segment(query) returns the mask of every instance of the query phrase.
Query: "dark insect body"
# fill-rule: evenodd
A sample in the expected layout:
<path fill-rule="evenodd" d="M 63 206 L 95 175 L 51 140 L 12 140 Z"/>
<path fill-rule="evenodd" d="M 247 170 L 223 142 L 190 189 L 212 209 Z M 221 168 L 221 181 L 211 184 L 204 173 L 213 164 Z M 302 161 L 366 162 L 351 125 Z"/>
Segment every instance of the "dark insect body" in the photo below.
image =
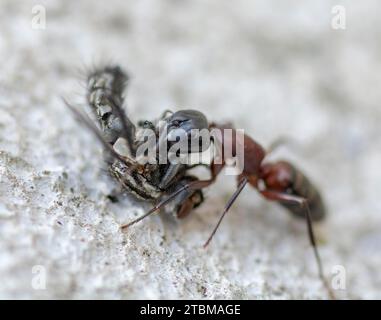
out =
<path fill-rule="evenodd" d="M 167 111 L 156 121 L 139 121 L 137 128 L 122 110 L 123 100 L 123 93 L 129 77 L 118 67 L 107 67 L 95 71 L 88 76 L 88 93 L 87 100 L 97 118 L 102 131 L 101 132 L 85 117 L 72 107 L 66 103 L 70 108 L 101 140 L 105 146 L 107 151 L 105 159 L 109 166 L 109 172 L 119 182 L 123 189 L 142 200 L 153 201 L 173 192 L 185 185 L 197 179 L 197 178 L 187 173 L 189 166 L 185 165 L 163 164 L 150 164 L 140 165 L 135 158 L 137 149 L 142 142 L 138 138 L 147 129 L 153 129 L 159 140 L 159 129 L 156 124 L 160 121 L 165 121 L 169 129 L 175 126 L 183 117 L 187 117 L 187 122 L 192 128 L 206 128 L 208 124 L 206 119 L 202 113 L 194 110 L 185 110 L 174 113 Z M 184 189 L 174 200 L 173 208 L 179 217 L 184 216 L 194 208 L 200 205 L 204 198 L 201 190 L 189 191 Z"/>
<path fill-rule="evenodd" d="M 158 120 L 139 122 L 137 128 L 125 114 L 122 108 L 124 87 L 129 79 L 119 67 L 107 67 L 91 73 L 88 79 L 88 101 L 98 119 L 102 132 L 80 113 L 69 105 L 70 109 L 96 134 L 103 144 L 107 153 L 106 160 L 109 165 L 109 170 L 124 189 L 138 198 L 156 203 L 154 207 L 144 215 L 121 227 L 127 228 L 167 205 L 171 205 L 171 209 L 181 219 L 204 201 L 202 190 L 215 182 L 217 177 L 226 165 L 226 161 L 238 158 L 242 156 L 237 152 L 236 131 L 231 124 L 220 125 L 215 123 L 209 123 L 201 112 L 194 110 L 181 110 L 174 113 L 166 111 Z M 241 173 L 237 177 L 237 188 L 225 207 L 217 224 L 204 246 L 208 245 L 216 232 L 225 215 L 246 185 L 250 183 L 265 199 L 278 202 L 296 217 L 305 219 L 309 237 L 317 263 L 320 276 L 331 298 L 334 296 L 324 276 L 322 264 L 317 249 L 312 222 L 322 220 L 326 214 L 321 195 L 311 181 L 298 169 L 286 161 L 266 162 L 266 150 L 249 136 L 243 135 L 244 156 L 241 162 Z M 195 166 L 184 164 L 141 164 L 137 161 L 136 152 L 142 142 L 138 138 L 147 128 L 154 131 L 159 145 L 164 141 L 168 142 L 170 136 L 175 134 L 179 128 L 185 130 L 189 144 L 195 142 L 191 129 L 221 130 L 230 129 L 234 132 L 229 140 L 222 134 L 220 139 L 213 138 L 211 142 L 221 146 L 218 156 L 223 160 L 219 163 L 212 161 L 208 167 L 211 177 L 203 181 L 187 172 Z M 166 135 L 161 135 L 158 123 L 163 120 L 167 128 Z M 232 147 L 231 159 L 227 158 L 224 149 L 229 143 Z M 199 153 L 206 150 L 201 145 L 199 150 L 189 151 Z"/>

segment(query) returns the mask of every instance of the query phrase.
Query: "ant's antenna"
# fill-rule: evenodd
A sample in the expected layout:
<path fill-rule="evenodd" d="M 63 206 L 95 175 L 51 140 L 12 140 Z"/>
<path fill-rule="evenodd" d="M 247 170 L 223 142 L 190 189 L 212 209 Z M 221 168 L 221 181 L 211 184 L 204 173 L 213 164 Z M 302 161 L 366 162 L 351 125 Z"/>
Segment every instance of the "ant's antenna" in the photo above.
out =
<path fill-rule="evenodd" d="M 148 212 L 141 216 L 131 222 L 121 226 L 122 231 L 123 230 L 126 229 L 131 226 L 147 217 L 155 212 L 161 208 L 176 197 L 181 191 L 185 190 L 188 186 L 189 185 L 186 185 L 181 188 L 177 190 L 166 198 L 160 202 L 151 209 Z"/>
<path fill-rule="evenodd" d="M 211 183 L 215 180 L 212 179 L 208 180 L 200 180 L 191 182 L 185 185 L 177 190 L 161 201 L 146 213 L 140 217 L 139 217 L 131 222 L 122 226 L 122 230 L 126 229 L 131 226 L 147 217 L 152 214 L 156 211 L 160 209 L 175 198 L 176 196 L 182 192 L 182 191 L 187 190 L 191 191 L 203 188 L 211 184 Z"/>

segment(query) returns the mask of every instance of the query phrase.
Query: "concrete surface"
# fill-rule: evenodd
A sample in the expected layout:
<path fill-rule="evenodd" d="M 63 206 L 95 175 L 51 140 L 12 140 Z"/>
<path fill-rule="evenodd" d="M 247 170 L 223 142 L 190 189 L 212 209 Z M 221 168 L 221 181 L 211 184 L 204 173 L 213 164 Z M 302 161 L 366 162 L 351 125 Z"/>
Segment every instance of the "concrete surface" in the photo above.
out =
<path fill-rule="evenodd" d="M 378 1 L 237 1 L 234 6 L 228 1 L 116 1 L 26 1 L 2 0 L 0 7 L 0 298 L 110 298 L 114 299 L 157 298 L 288 299 L 303 298 L 326 299 L 327 295 L 316 275 L 316 267 L 303 223 L 293 219 L 281 208 L 260 198 L 253 189 L 247 188 L 228 215 L 209 248 L 205 251 L 202 246 L 235 185 L 233 177 L 221 177 L 216 185 L 208 190 L 206 203 L 184 221 L 177 221 L 169 215 L 157 215 L 137 225 L 124 235 L 119 229 L 120 224 L 144 212 L 149 207 L 126 196 L 114 204 L 106 197 L 116 185 L 104 172 L 100 145 L 88 131 L 77 123 L 64 107 L 59 97 L 63 96 L 84 106 L 84 80 L 86 68 L 103 63 L 114 62 L 129 70 L 132 78 L 127 95 L 128 112 L 134 120 L 153 118 L 167 108 L 193 107 L 203 111 L 213 120 L 231 120 L 266 146 L 280 136 L 289 136 L 298 142 L 298 147 L 282 147 L 274 156 L 290 159 L 311 176 L 323 193 L 329 209 L 329 219 L 318 228 L 320 248 L 327 274 L 345 267 L 346 289 L 336 292 L 339 298 L 381 298 L 381 230 L 380 109 L 381 55 L 381 7 Z M 346 30 L 331 29 L 331 9 L 336 3 L 346 7 Z M 46 9 L 46 28 L 42 30 L 31 28 L 34 4 L 42 4 Z"/>

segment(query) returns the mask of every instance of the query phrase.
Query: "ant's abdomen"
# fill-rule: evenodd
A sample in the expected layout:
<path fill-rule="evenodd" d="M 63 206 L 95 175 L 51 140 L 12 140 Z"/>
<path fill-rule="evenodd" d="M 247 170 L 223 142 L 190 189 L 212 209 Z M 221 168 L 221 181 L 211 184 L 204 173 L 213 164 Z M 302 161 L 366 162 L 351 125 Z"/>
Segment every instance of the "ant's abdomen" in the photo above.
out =
<path fill-rule="evenodd" d="M 312 220 L 317 221 L 322 220 L 325 215 L 325 208 L 323 200 L 317 188 L 302 172 L 286 161 L 279 161 L 275 163 L 267 163 L 261 166 L 260 178 L 264 181 L 267 190 L 271 190 L 296 196 L 306 199 L 308 203 Z M 305 208 L 298 203 L 287 201 L 281 201 L 280 199 L 279 203 L 290 211 L 294 215 L 298 217 L 305 218 Z"/>
<path fill-rule="evenodd" d="M 325 217 L 326 213 L 325 206 L 321 195 L 319 191 L 315 185 L 299 170 L 290 164 L 286 163 L 289 167 L 291 171 L 291 184 L 288 190 L 288 192 L 294 195 L 302 197 L 307 199 L 311 215 L 311 219 L 315 221 L 321 220 Z M 297 217 L 305 218 L 305 212 L 304 208 L 298 205 L 287 203 L 281 203 L 281 205 L 285 207 L 290 211 Z"/>

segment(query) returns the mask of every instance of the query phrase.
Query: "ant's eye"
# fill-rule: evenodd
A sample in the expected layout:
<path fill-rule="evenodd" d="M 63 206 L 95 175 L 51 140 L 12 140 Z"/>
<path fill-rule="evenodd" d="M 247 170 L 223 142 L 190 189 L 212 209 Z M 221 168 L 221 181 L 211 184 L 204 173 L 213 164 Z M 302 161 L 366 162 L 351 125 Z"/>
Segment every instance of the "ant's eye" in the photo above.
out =
<path fill-rule="evenodd" d="M 182 121 L 176 120 L 175 119 L 172 123 L 173 126 L 178 127 L 180 126 L 181 122 Z"/>

